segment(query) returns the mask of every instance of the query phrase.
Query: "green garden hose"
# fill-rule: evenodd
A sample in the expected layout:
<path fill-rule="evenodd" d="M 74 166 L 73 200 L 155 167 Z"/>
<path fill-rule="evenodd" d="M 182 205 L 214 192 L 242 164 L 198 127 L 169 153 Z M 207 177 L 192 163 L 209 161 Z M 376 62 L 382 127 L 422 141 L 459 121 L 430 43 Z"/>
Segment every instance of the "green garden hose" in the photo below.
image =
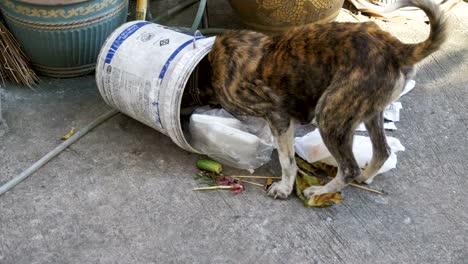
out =
<path fill-rule="evenodd" d="M 5 184 L 0 187 L 0 196 L 11 189 L 25 179 L 31 175 L 48 162 L 52 159 L 58 155 L 65 149 L 75 142 L 80 138 L 86 134 L 91 130 L 119 112 L 118 110 L 111 110 L 106 113 L 100 116 L 93 121 L 89 124 L 80 130 L 68 139 L 62 143 L 31 166 L 20 174 L 15 177 Z"/>
<path fill-rule="evenodd" d="M 25 179 L 31 175 L 59 154 L 65 149 L 91 130 L 119 112 L 118 110 L 110 110 L 110 111 L 100 116 L 85 127 L 81 129 L 71 137 L 62 143 L 31 166 L 20 174 L 16 176 L 8 182 L 0 187 L 0 196 L 11 189 Z M 170 16 L 172 16 L 178 13 L 199 1 L 200 1 L 196 16 L 190 29 L 190 33 L 194 34 L 200 25 L 206 8 L 207 0 L 188 0 L 169 10 L 164 14 L 155 18 L 150 22 L 158 22 Z M 198 30 L 203 34 L 210 35 L 218 34 L 226 30 L 221 28 L 206 28 Z"/>

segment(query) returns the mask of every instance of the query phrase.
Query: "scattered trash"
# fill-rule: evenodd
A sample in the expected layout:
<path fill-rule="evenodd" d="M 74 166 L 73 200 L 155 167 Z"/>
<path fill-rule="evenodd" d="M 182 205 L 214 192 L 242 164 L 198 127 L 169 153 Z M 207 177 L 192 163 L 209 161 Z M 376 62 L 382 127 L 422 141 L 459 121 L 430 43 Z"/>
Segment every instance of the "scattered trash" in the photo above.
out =
<path fill-rule="evenodd" d="M 306 206 L 311 207 L 321 207 L 330 206 L 334 203 L 336 204 L 341 202 L 342 198 L 341 194 L 342 193 L 339 192 L 335 193 L 327 193 L 319 195 L 314 196 L 305 203 Z"/>
<path fill-rule="evenodd" d="M 295 186 L 296 194 L 303 202 L 305 206 L 310 207 L 323 207 L 332 205 L 334 203 L 339 203 L 342 199 L 340 192 L 328 194 L 324 194 L 312 197 L 311 199 L 307 199 L 303 194 L 304 190 L 311 186 L 320 186 L 326 184 L 327 180 L 323 178 L 316 176 L 310 175 L 303 171 L 304 170 L 299 170 L 298 174 L 296 177 Z"/>
<path fill-rule="evenodd" d="M 61 137 L 61 140 L 66 140 L 68 139 L 75 134 L 75 129 L 76 128 L 72 127 L 69 132 L 65 135 Z"/>
<path fill-rule="evenodd" d="M 273 179 L 271 178 L 267 178 L 265 182 L 264 189 L 267 190 L 268 190 L 273 183 Z"/>
<path fill-rule="evenodd" d="M 336 166 L 338 165 L 328 150 L 323 142 L 318 129 L 317 129 L 301 137 L 295 137 L 295 148 L 297 155 L 298 155 L 309 163 L 313 163 L 319 161 L 329 165 Z M 372 156 L 372 145 L 369 137 L 355 135 L 353 142 L 353 152 L 359 167 L 364 168 Z M 379 171 L 378 174 L 385 172 L 391 169 L 396 168 L 397 160 L 396 152 L 406 150 L 399 140 L 393 137 L 387 137 L 387 141 L 391 149 L 391 154 Z M 366 183 L 371 183 L 373 179 L 371 178 L 366 181 Z"/>
<path fill-rule="evenodd" d="M 215 190 L 233 190 L 236 194 L 245 190 L 244 183 L 264 188 L 266 191 L 275 180 L 280 180 L 282 177 L 268 176 L 240 175 L 228 176 L 221 174 L 222 169 L 221 164 L 211 160 L 202 159 L 197 161 L 197 166 L 200 170 L 194 177 L 199 183 L 209 185 L 205 187 L 198 187 L 193 189 L 194 191 Z M 341 193 L 326 194 L 315 196 L 311 199 L 306 199 L 302 193 L 305 189 L 313 185 L 324 185 L 336 176 L 337 168 L 321 162 L 317 162 L 310 164 L 301 158 L 296 156 L 298 168 L 298 174 L 296 178 L 295 187 L 297 196 L 303 201 L 305 206 L 310 207 L 322 207 L 329 206 L 335 203 L 339 203 L 342 199 Z M 374 193 L 383 194 L 383 192 L 366 187 L 353 183 L 349 185 Z M 244 179 L 265 180 L 265 184 L 249 181 Z"/>
<path fill-rule="evenodd" d="M 396 122 L 400 121 L 400 110 L 403 108 L 401 103 L 399 102 L 394 102 L 387 106 L 383 114 L 384 118 L 388 120 Z"/>
<path fill-rule="evenodd" d="M 242 182 L 246 183 L 260 187 L 264 187 L 264 185 L 254 182 L 245 180 L 242 180 Z"/>
<path fill-rule="evenodd" d="M 325 194 L 313 197 L 312 199 L 306 199 L 303 194 L 305 189 L 311 186 L 323 186 L 336 176 L 337 168 L 333 166 L 320 162 L 315 162 L 311 164 L 296 156 L 296 161 L 298 168 L 298 173 L 295 186 L 296 194 L 304 203 L 305 206 L 310 207 L 323 207 L 332 205 L 334 203 L 339 203 L 342 199 L 340 192 L 329 194 Z M 354 183 L 350 183 L 350 186 L 378 194 L 384 194 L 383 192 L 376 190 Z"/>
<path fill-rule="evenodd" d="M 248 176 L 231 176 L 232 178 L 237 179 L 243 179 L 243 182 L 258 186 L 261 187 L 263 187 L 266 191 L 273 182 L 273 179 L 277 179 L 280 180 L 281 178 L 282 177 L 266 176 L 255 176 L 252 175 Z M 251 182 L 244 179 L 246 178 L 251 179 L 265 179 L 265 184 L 262 184 L 264 185 L 255 182 Z"/>
<path fill-rule="evenodd" d="M 259 176 L 250 175 L 246 176 L 230 176 L 234 178 L 240 178 L 238 179 L 242 178 L 257 179 L 262 179 L 271 180 L 276 179 L 280 180 L 281 178 L 282 177 L 268 176 Z"/>
<path fill-rule="evenodd" d="M 328 165 L 324 163 L 319 162 L 309 163 L 303 159 L 296 155 L 295 159 L 298 167 L 299 173 L 300 173 L 318 176 L 322 176 L 323 179 L 330 178 L 334 178 L 337 173 L 337 168 L 333 166 Z M 327 182 L 321 182 L 320 185 L 322 185 Z"/>
<path fill-rule="evenodd" d="M 299 173 L 304 174 L 311 176 L 310 174 L 319 175 L 326 178 L 327 181 L 333 179 L 336 175 L 337 171 L 337 167 L 332 166 L 321 162 L 317 162 L 310 164 L 304 160 L 297 156 L 296 157 L 296 162 L 298 167 Z M 384 192 L 373 189 L 354 183 L 350 183 L 349 185 L 356 188 L 379 194 L 384 194 Z M 324 185 L 325 183 L 319 184 Z"/>
<path fill-rule="evenodd" d="M 198 160 L 197 163 L 197 167 L 201 170 L 203 170 L 219 174 L 222 172 L 222 166 L 220 163 L 210 160 Z"/>
<path fill-rule="evenodd" d="M 265 188 L 269 184 L 270 186 L 274 179 L 279 179 L 282 177 L 260 176 L 255 176 L 251 175 L 247 176 L 238 175 L 234 176 L 225 176 L 221 173 L 222 171 L 222 165 L 212 160 L 202 159 L 197 161 L 197 166 L 200 171 L 195 175 L 194 179 L 198 180 L 201 183 L 209 185 L 209 187 L 201 187 L 193 189 L 195 190 L 209 190 L 226 189 L 230 189 L 235 191 L 236 194 L 244 190 L 243 184 L 245 183 L 256 186 Z M 244 179 L 257 179 L 266 180 L 266 184 L 262 184 L 246 180 Z M 240 189 L 238 185 L 243 186 Z M 231 186 L 233 188 L 225 187 L 227 186 Z"/>
<path fill-rule="evenodd" d="M 195 175 L 194 179 L 198 181 L 203 184 L 210 185 L 207 187 L 202 187 L 194 188 L 193 191 L 208 190 L 219 190 L 217 189 L 233 190 L 236 194 L 241 192 L 245 190 L 243 183 L 245 182 L 228 176 L 221 175 L 222 169 L 222 165 L 212 160 L 203 159 L 197 161 L 197 167 L 201 170 Z"/>
<path fill-rule="evenodd" d="M 232 167 L 249 170 L 252 171 L 270 161 L 272 152 L 274 148 L 273 139 L 268 125 L 266 121 L 262 119 L 254 117 L 246 117 L 242 121 L 235 118 L 223 109 L 211 109 L 208 107 L 199 108 L 191 115 L 189 129 L 191 137 L 191 145 L 200 152 L 205 154 L 212 159 Z"/>
<path fill-rule="evenodd" d="M 236 193 L 239 193 L 243 191 L 244 189 L 244 187 L 242 185 L 238 184 L 235 184 L 226 186 L 220 185 L 204 187 L 200 187 L 192 189 L 195 191 L 208 190 L 214 190 L 223 189 L 232 190 Z"/>

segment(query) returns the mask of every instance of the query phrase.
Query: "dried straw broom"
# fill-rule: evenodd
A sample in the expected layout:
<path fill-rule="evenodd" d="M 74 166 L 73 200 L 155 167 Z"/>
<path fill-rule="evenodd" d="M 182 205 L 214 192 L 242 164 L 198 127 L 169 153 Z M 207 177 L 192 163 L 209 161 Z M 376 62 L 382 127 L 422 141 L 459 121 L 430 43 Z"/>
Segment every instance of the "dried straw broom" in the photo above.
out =
<path fill-rule="evenodd" d="M 5 80 L 10 80 L 22 85 L 28 86 L 29 88 L 33 88 L 33 86 L 39 79 L 34 71 L 31 69 L 29 60 L 19 47 L 20 45 L 14 37 L 8 30 L 3 23 L 0 23 L 0 78 L 4 84 Z"/>

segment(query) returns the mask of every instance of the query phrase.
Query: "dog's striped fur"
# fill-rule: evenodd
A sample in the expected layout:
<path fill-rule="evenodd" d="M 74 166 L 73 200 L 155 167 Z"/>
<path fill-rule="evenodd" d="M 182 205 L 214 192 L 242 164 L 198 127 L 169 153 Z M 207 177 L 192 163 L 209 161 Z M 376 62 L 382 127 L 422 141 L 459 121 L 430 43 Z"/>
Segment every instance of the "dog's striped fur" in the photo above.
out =
<path fill-rule="evenodd" d="M 312 187 L 305 191 L 305 196 L 309 196 L 338 191 L 353 180 L 363 181 L 374 176 L 390 154 L 383 127 L 383 111 L 386 106 L 398 97 L 403 88 L 406 76 L 411 74 L 413 65 L 438 49 L 445 40 L 447 28 L 445 19 L 439 7 L 430 0 L 404 0 L 389 7 L 387 11 L 406 6 L 415 6 L 420 8 L 429 16 L 431 28 L 430 35 L 424 42 L 415 44 L 405 44 L 381 29 L 374 22 L 358 23 L 339 23 L 315 24 L 294 28 L 278 36 L 271 37 L 257 32 L 243 30 L 239 31 L 228 31 L 218 36 L 208 57 L 212 68 L 212 82 L 214 95 L 221 105 L 230 112 L 240 115 L 251 115 L 265 118 L 269 123 L 273 134 L 276 139 L 282 171 L 282 180 L 271 186 L 268 193 L 275 197 L 285 198 L 291 193 L 297 169 L 294 158 L 293 138 L 294 122 L 309 123 L 315 117 L 325 144 L 339 165 L 338 176 L 326 185 L 320 188 Z M 369 165 L 362 173 L 356 162 L 352 152 L 352 139 L 355 128 L 361 121 L 365 123 L 373 144 L 373 156 Z"/>

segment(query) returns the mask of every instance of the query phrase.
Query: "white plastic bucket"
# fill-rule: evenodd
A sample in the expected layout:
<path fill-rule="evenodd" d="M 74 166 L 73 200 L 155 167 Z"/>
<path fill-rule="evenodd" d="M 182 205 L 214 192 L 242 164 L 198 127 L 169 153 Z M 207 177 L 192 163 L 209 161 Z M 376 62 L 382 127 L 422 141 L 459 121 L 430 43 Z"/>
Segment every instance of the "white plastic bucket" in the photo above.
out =
<path fill-rule="evenodd" d="M 209 53 L 214 41 L 214 37 L 208 38 L 181 33 L 160 25 L 144 21 L 134 21 L 122 25 L 112 33 L 106 41 L 99 54 L 96 69 L 96 81 L 100 92 L 106 103 L 133 118 L 151 127 L 168 136 L 180 147 L 191 152 L 198 152 L 187 141 L 182 130 L 180 119 L 180 111 L 182 98 L 187 81 L 197 65 Z"/>

